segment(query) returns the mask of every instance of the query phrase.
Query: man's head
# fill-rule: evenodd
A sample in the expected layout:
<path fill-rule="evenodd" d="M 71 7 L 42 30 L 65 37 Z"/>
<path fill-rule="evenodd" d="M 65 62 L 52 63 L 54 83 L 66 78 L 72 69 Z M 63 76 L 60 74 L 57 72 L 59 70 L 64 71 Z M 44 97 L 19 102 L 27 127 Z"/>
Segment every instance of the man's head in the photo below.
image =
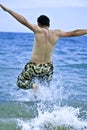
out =
<path fill-rule="evenodd" d="M 50 20 L 46 15 L 42 15 L 37 18 L 38 25 L 42 26 L 46 26 L 49 27 L 50 25 Z"/>

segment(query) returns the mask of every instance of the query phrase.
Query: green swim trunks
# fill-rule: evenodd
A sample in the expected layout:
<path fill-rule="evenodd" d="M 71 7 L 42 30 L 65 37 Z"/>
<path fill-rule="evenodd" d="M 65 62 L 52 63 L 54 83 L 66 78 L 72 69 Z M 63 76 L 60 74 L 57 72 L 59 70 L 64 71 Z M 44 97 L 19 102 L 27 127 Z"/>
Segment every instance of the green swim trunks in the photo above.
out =
<path fill-rule="evenodd" d="M 33 83 L 35 83 L 34 79 L 37 78 L 42 79 L 40 80 L 48 82 L 52 80 L 53 70 L 53 63 L 52 62 L 44 64 L 38 64 L 34 63 L 31 61 L 28 63 L 27 63 L 22 71 L 19 75 L 17 79 L 17 84 L 19 88 L 26 89 L 26 90 L 32 88 L 33 87 Z"/>

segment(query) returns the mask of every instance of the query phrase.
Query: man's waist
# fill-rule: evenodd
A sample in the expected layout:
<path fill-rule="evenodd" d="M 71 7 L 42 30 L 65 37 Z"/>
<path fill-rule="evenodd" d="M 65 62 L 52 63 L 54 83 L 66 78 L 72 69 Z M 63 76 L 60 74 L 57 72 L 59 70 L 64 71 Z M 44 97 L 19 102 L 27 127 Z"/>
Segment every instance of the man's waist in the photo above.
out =
<path fill-rule="evenodd" d="M 50 63 L 54 64 L 53 63 L 52 61 L 46 62 L 36 62 L 32 60 L 29 61 L 36 64 L 52 64 Z"/>
<path fill-rule="evenodd" d="M 49 59 L 44 59 L 46 60 L 40 59 L 38 59 L 32 58 L 31 61 L 32 62 L 36 64 L 43 64 L 52 63 L 52 59 L 51 58 Z"/>

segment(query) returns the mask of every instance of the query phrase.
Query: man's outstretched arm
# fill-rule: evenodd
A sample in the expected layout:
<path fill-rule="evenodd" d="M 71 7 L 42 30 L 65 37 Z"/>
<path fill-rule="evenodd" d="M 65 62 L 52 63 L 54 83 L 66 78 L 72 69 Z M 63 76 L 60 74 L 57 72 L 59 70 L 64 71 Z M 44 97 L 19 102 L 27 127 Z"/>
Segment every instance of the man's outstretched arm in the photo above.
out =
<path fill-rule="evenodd" d="M 0 5 L 0 6 L 3 10 L 7 12 L 11 15 L 18 21 L 22 24 L 29 28 L 30 29 L 34 32 L 36 31 L 36 25 L 34 25 L 30 23 L 21 15 L 13 11 L 6 7 L 1 4 Z"/>
<path fill-rule="evenodd" d="M 70 32 L 65 32 L 61 30 L 56 30 L 57 35 L 60 37 L 73 37 L 77 36 L 86 35 L 87 33 L 87 29 L 76 29 L 78 30 L 68 31 Z"/>

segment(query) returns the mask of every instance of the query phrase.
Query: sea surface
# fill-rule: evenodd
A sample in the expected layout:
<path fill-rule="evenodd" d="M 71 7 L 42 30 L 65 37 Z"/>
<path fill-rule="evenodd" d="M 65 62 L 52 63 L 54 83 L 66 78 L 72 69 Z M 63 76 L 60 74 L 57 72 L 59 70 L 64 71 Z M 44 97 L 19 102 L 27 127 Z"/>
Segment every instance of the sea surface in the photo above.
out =
<path fill-rule="evenodd" d="M 34 96 L 33 90 L 26 90 L 18 89 L 16 82 L 18 74 L 20 73 L 26 63 L 31 60 L 31 55 L 34 39 L 34 35 L 31 33 L 18 33 L 0 32 L 0 130 L 87 130 L 87 36 L 83 36 L 67 38 L 61 38 L 55 46 L 53 56 L 54 70 L 53 79 L 49 88 L 48 87 L 43 85 L 39 85 L 39 90 L 37 98 L 37 100 Z"/>

